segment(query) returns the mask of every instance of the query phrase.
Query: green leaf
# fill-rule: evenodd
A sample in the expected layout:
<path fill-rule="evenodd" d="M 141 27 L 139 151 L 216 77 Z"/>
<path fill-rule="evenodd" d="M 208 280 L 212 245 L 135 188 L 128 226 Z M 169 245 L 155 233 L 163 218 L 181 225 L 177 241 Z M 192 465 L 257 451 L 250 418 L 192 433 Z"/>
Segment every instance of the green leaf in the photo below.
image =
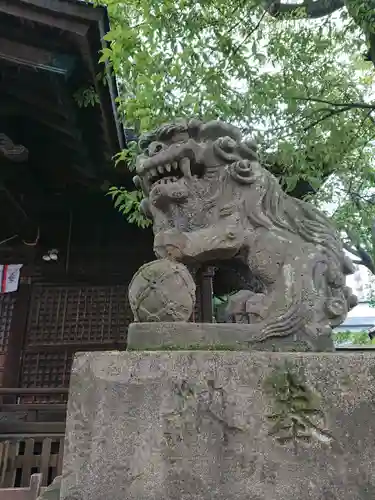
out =
<path fill-rule="evenodd" d="M 118 193 L 116 193 L 117 195 L 117 197 L 114 203 L 114 207 L 116 208 L 119 207 L 123 200 L 122 195 Z"/>
<path fill-rule="evenodd" d="M 299 177 L 296 175 L 290 175 L 292 176 L 284 177 L 284 179 L 286 186 L 286 191 L 289 192 L 293 191 L 296 187 Z"/>
<path fill-rule="evenodd" d="M 110 60 L 113 54 L 112 49 L 105 47 L 100 51 L 101 53 L 101 55 L 99 59 L 99 63 L 108 62 L 106 61 Z"/>
<path fill-rule="evenodd" d="M 107 6 L 111 22 L 111 31 L 103 37 L 110 45 L 101 51 L 100 60 L 110 64 L 119 84 L 118 110 L 125 126 L 134 129 L 137 134 L 179 117 L 197 116 L 202 119 L 221 119 L 238 125 L 243 129 L 262 137 L 260 152 L 263 158 L 274 157 L 273 163 L 267 162 L 289 192 L 293 191 L 299 179 L 309 182 L 317 191 L 310 201 L 323 210 L 335 200 L 332 220 L 343 230 L 355 230 L 364 249 L 372 255 L 371 222 L 375 216 L 374 204 L 364 202 L 359 206 L 352 197 L 353 193 L 367 196 L 374 188 L 375 126 L 370 109 L 350 108 L 337 112 L 337 107 L 328 103 L 374 103 L 373 88 L 375 70 L 371 62 L 363 63 L 363 54 L 367 52 L 373 12 L 365 0 L 349 0 L 344 8 L 329 17 L 305 20 L 306 10 L 302 5 L 288 19 L 266 15 L 263 7 L 256 2 L 232 2 L 216 0 L 195 3 L 187 0 L 128 0 L 126 5 L 114 0 L 107 0 Z M 139 213 L 140 193 L 135 197 L 120 189 L 110 191 L 115 203 L 120 196 L 126 219 L 142 227 L 146 223 Z M 137 148 L 132 146 L 114 157 L 114 164 L 134 171 Z M 81 107 L 97 105 L 97 96 L 85 89 L 75 97 Z M 102 6 L 104 1 L 95 1 Z"/>

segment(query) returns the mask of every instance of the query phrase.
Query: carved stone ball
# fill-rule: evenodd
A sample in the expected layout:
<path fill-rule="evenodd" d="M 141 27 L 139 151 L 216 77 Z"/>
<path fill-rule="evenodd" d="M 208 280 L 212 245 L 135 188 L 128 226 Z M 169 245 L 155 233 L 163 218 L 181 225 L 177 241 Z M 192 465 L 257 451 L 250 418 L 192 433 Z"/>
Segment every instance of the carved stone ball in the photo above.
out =
<path fill-rule="evenodd" d="M 193 311 L 195 303 L 195 283 L 186 266 L 180 263 L 166 259 L 160 259 L 146 264 L 141 267 L 134 276 L 129 287 L 129 302 L 136 322 L 169 322 L 188 321 Z"/>

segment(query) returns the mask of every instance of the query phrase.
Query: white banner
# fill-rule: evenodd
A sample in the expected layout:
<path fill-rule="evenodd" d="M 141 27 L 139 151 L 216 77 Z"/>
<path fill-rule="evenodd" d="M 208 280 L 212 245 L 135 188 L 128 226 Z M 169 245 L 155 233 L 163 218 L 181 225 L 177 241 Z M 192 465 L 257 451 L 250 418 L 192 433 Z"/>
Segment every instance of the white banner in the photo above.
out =
<path fill-rule="evenodd" d="M 20 275 L 20 271 L 22 267 L 22 264 L 10 264 L 8 265 L 0 265 L 0 275 L 1 279 L 0 284 L 1 285 L 0 289 L 0 293 L 9 293 L 17 291 L 19 285 Z"/>

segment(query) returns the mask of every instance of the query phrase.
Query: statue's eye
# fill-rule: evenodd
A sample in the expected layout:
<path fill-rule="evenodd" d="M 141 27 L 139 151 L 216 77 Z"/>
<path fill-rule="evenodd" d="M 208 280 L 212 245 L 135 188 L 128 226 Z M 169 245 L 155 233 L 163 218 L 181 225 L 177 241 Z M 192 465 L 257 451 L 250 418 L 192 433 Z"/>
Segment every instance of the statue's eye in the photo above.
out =
<path fill-rule="evenodd" d="M 236 148 L 236 143 L 233 139 L 229 137 L 225 137 L 223 140 L 222 147 L 227 151 L 231 151 Z"/>
<path fill-rule="evenodd" d="M 163 143 L 159 142 L 154 142 L 150 144 L 148 148 L 148 156 L 153 156 L 161 152 L 164 148 L 164 147 Z"/>

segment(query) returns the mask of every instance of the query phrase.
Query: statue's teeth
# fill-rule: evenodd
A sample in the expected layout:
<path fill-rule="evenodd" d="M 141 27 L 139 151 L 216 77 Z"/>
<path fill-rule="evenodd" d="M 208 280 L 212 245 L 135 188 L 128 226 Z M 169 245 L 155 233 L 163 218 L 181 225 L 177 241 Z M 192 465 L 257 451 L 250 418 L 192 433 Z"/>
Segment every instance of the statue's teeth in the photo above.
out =
<path fill-rule="evenodd" d="M 184 176 L 190 178 L 191 176 L 190 163 L 190 159 L 188 158 L 184 158 L 180 160 L 180 168 Z"/>
<path fill-rule="evenodd" d="M 165 169 L 168 171 L 166 172 L 171 172 L 171 165 L 170 164 L 166 164 L 165 167 Z"/>
<path fill-rule="evenodd" d="M 176 161 L 172 162 L 172 167 L 173 169 L 177 169 L 178 167 L 178 163 L 179 162 Z"/>
<path fill-rule="evenodd" d="M 164 169 L 163 166 L 158 166 L 157 169 L 160 174 L 163 174 L 164 173 Z"/>
<path fill-rule="evenodd" d="M 151 177 L 155 177 L 157 176 L 157 172 L 156 168 L 151 168 L 150 171 L 150 175 Z"/>

